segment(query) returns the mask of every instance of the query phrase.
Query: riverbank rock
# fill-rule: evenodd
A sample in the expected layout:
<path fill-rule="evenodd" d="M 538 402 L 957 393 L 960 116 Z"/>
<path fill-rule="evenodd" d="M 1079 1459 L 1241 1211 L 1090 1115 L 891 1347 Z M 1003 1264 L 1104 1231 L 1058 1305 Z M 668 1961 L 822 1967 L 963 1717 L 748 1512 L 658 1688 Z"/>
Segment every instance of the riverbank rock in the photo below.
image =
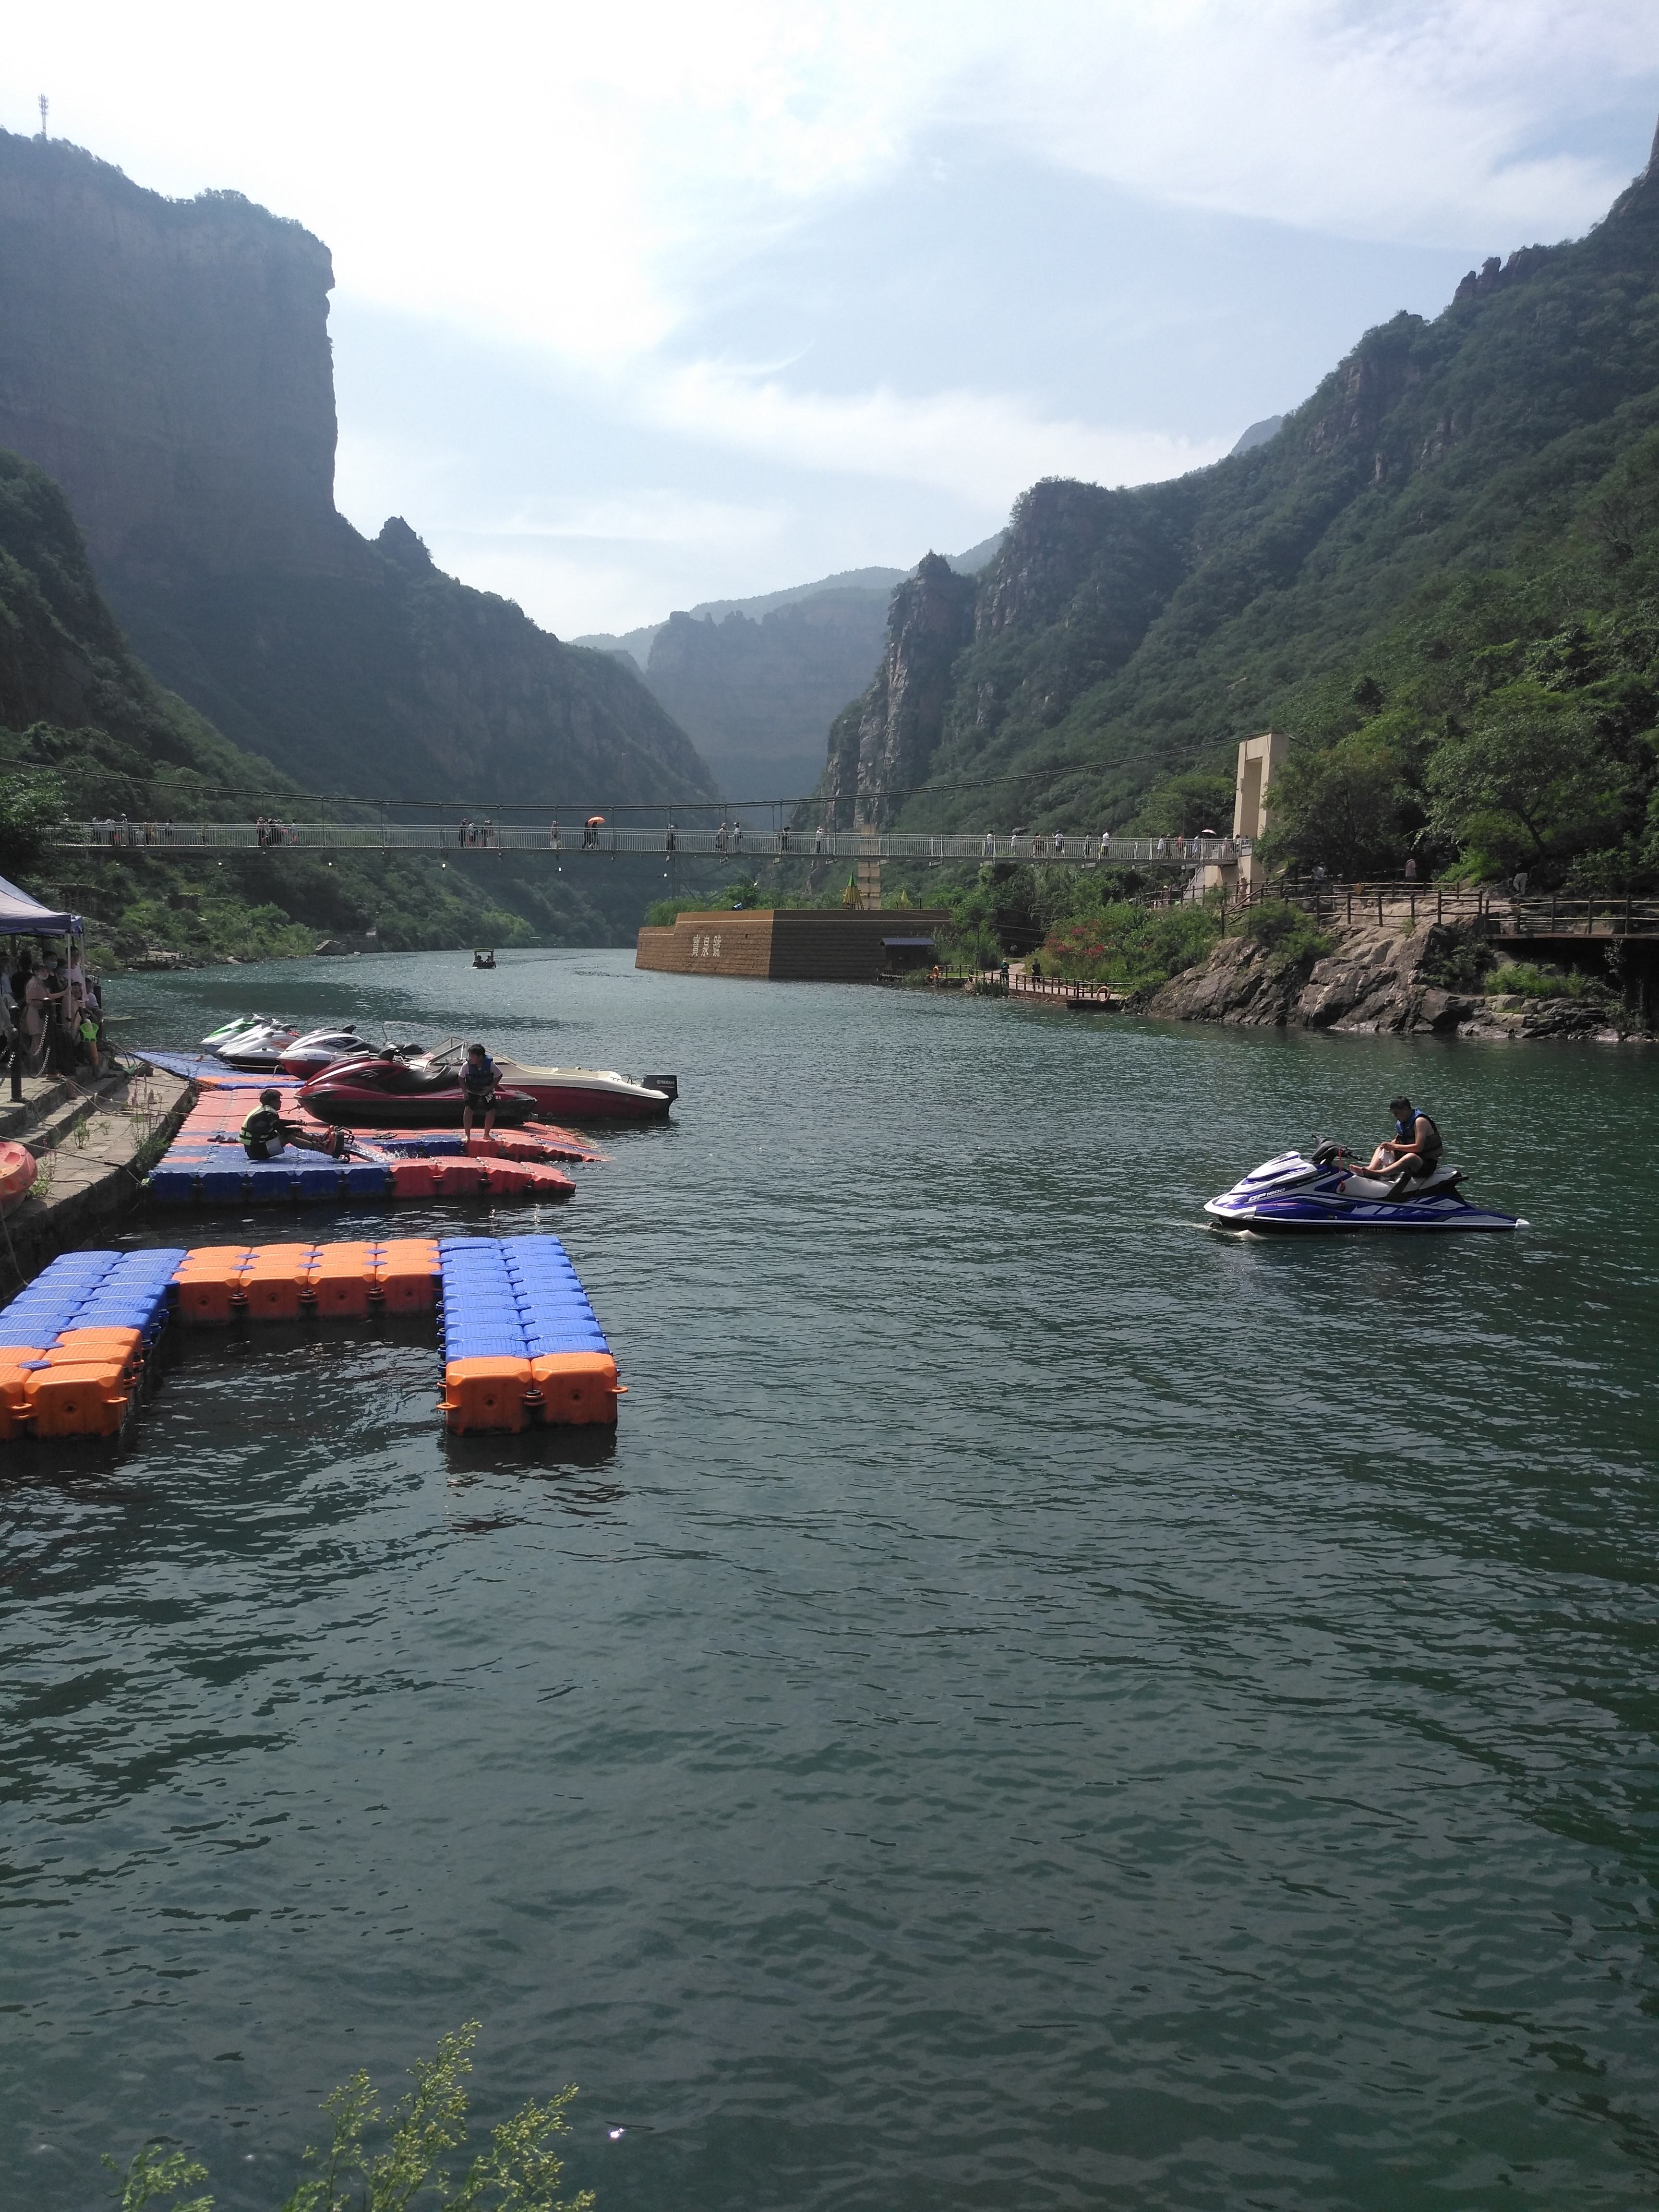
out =
<path fill-rule="evenodd" d="M 1475 945 L 1464 933 L 1438 925 L 1400 926 L 1372 923 L 1331 926 L 1332 949 L 1316 959 L 1286 962 L 1268 947 L 1239 937 L 1222 939 L 1205 963 L 1176 977 L 1152 997 L 1144 1010 L 1156 1018 L 1255 1026 L 1291 1026 L 1346 1032 L 1459 1036 L 1492 1039 L 1587 1039 L 1613 1042 L 1644 1033 L 1625 1012 L 1601 998 L 1490 996 L 1472 985 L 1449 986 L 1445 977 L 1474 972 Z"/>

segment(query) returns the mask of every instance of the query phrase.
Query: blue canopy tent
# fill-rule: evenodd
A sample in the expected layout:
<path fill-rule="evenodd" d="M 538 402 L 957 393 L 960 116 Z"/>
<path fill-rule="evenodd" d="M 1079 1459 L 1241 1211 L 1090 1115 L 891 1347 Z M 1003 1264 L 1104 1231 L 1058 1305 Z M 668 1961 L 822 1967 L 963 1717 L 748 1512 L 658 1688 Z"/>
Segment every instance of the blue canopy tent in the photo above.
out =
<path fill-rule="evenodd" d="M 49 909 L 5 878 L 0 877 L 0 935 L 79 936 L 82 933 L 81 918 L 64 911 Z"/>

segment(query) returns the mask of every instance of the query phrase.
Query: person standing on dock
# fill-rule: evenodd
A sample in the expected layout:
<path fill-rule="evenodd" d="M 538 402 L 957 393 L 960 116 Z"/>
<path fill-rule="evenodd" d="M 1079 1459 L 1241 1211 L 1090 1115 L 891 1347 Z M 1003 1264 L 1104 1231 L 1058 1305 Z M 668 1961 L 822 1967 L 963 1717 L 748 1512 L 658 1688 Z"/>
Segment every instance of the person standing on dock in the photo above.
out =
<path fill-rule="evenodd" d="M 497 1069 L 482 1042 L 470 1044 L 461 1073 L 463 1097 L 463 1131 L 471 1133 L 475 1111 L 483 1113 L 485 1136 L 492 1134 L 496 1101 Z"/>

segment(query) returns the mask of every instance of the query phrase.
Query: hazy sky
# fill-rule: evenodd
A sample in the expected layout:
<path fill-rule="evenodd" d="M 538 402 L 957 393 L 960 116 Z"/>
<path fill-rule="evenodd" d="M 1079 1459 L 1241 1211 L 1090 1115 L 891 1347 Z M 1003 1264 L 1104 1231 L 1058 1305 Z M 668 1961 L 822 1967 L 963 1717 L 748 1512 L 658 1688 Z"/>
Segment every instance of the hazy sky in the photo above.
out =
<path fill-rule="evenodd" d="M 1403 307 L 1436 313 L 1464 270 L 1486 254 L 1583 232 L 1645 161 L 1659 105 L 1659 6 L 1655 0 L 787 0 L 632 6 L 296 3 L 257 12 L 183 0 L 7 11 L 0 124 L 36 129 L 35 94 L 51 95 L 51 127 L 171 194 L 227 185 L 306 223 L 333 248 L 341 507 L 365 531 L 398 511 L 464 579 L 505 592 L 564 635 L 659 618 L 672 607 L 966 546 L 1000 525 L 1017 491 L 1045 473 L 1128 483 L 1173 474 L 1224 453 L 1247 422 L 1296 404 L 1365 327 Z"/>

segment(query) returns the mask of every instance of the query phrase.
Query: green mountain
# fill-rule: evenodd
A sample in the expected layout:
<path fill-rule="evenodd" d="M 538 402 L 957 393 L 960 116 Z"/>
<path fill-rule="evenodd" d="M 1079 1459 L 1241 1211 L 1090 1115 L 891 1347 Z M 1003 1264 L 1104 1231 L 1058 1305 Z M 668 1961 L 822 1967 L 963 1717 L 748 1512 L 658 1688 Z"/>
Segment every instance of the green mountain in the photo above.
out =
<path fill-rule="evenodd" d="M 52 851 L 41 833 L 62 812 L 184 821 L 245 818 L 255 811 L 295 812 L 295 785 L 266 761 L 239 750 L 187 703 L 161 688 L 132 654 L 96 586 L 82 539 L 59 488 L 37 466 L 0 451 L 0 870 L 48 898 L 88 913 L 94 955 L 105 961 L 140 957 L 153 945 L 203 957 L 309 952 L 321 935 L 377 927 L 387 948 L 534 941 L 608 942 L 616 933 L 605 916 L 561 879 L 539 876 L 507 903 L 498 890 L 502 864 L 488 854 L 454 855 L 446 869 L 428 860 L 316 856 L 295 849 L 200 860 L 151 860 L 140 849 L 106 855 Z"/>
<path fill-rule="evenodd" d="M 0 445 L 40 465 L 64 490 L 101 590 L 133 649 L 155 675 L 240 747 L 264 758 L 312 792 L 439 804 L 502 819 L 514 806 L 566 813 L 714 799 L 697 751 L 626 662 L 560 642 L 501 597 L 472 590 L 436 570 L 415 531 L 394 517 L 371 543 L 339 516 L 332 502 L 336 421 L 327 319 L 332 264 L 319 240 L 228 191 L 168 201 L 66 142 L 0 136 Z M 650 895 L 647 878 L 620 864 L 601 887 L 620 929 Z M 528 915 L 536 908 L 536 885 L 507 866 L 495 880 Z"/>
<path fill-rule="evenodd" d="M 821 772 L 824 725 L 848 699 L 863 690 L 881 660 L 892 592 L 907 576 L 902 569 L 871 567 L 744 599 L 710 601 L 623 636 L 598 636 L 580 641 L 627 655 L 642 669 L 651 693 L 695 741 L 723 795 L 732 799 L 792 798 L 813 787 Z M 961 554 L 946 557 L 948 566 L 967 574 L 989 562 L 1001 540 L 1000 533 Z"/>
<path fill-rule="evenodd" d="M 1526 865 L 1541 881 L 1632 886 L 1659 878 L 1655 721 L 1659 690 L 1659 156 L 1585 239 L 1488 261 L 1434 321 L 1404 313 L 1370 332 L 1270 438 L 1181 480 L 1127 490 L 1046 480 L 1020 497 L 1000 553 L 968 596 L 940 562 L 896 594 L 884 667 L 870 691 L 836 725 L 817 811 L 863 811 L 913 826 L 1201 827 L 1229 810 L 1236 741 L 1270 726 L 1290 733 L 1293 759 L 1278 793 L 1280 851 L 1347 869 L 1398 867 L 1410 848 L 1433 865 L 1486 872 Z"/>

